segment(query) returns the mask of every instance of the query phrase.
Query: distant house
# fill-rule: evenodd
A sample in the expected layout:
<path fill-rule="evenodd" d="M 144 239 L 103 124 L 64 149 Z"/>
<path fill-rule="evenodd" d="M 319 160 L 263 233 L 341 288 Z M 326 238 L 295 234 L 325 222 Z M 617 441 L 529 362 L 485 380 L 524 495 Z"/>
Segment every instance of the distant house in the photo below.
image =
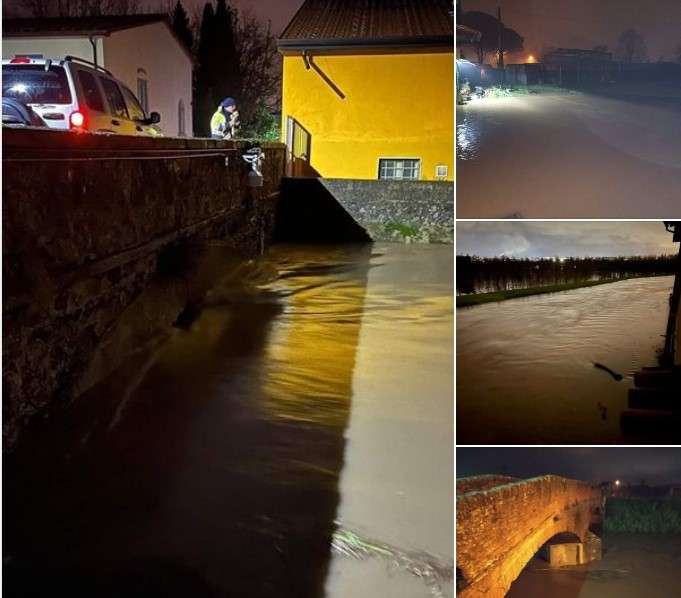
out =
<path fill-rule="evenodd" d="M 386 179 L 453 180 L 454 35 L 452 3 L 448 0 L 386 0 L 379 2 L 360 0 L 306 0 L 278 39 L 278 48 L 283 55 L 282 136 L 288 147 L 292 173 L 351 179 Z"/>
<path fill-rule="evenodd" d="M 40 54 L 51 59 L 71 55 L 93 62 L 108 69 L 136 93 L 146 111 L 158 111 L 161 115 L 160 129 L 168 136 L 192 136 L 192 57 L 172 31 L 165 14 L 144 14 L 119 16 L 3 19 L 3 58 L 10 58 L 18 54 Z"/>

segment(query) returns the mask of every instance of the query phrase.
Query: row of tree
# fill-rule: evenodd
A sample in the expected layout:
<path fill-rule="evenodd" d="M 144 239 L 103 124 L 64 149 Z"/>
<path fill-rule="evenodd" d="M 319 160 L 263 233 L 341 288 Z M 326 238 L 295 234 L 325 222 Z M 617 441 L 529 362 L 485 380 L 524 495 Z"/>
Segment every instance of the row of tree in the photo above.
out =
<path fill-rule="evenodd" d="M 457 258 L 457 293 L 466 293 L 500 291 L 518 288 L 587 280 L 608 279 L 635 276 L 674 274 L 680 269 L 679 257 L 671 255 L 630 257 L 543 258 L 539 259 L 500 257 L 487 258 L 460 254 Z"/>
<path fill-rule="evenodd" d="M 175 32 L 195 58 L 194 89 L 194 124 L 196 135 L 208 135 L 210 118 L 220 102 L 227 97 L 233 97 L 237 100 L 242 123 L 241 136 L 252 137 L 276 138 L 278 134 L 274 112 L 280 101 L 280 71 L 275 39 L 272 34 L 270 24 L 265 25 L 252 16 L 242 14 L 224 0 L 217 0 L 215 6 L 210 2 L 205 3 L 200 19 L 196 17 L 191 20 L 180 0 L 176 1 L 172 14 L 172 22 Z"/>
<path fill-rule="evenodd" d="M 497 62 L 499 51 L 499 32 L 502 32 L 501 38 L 504 54 L 523 52 L 524 39 L 519 33 L 512 29 L 503 26 L 495 16 L 481 11 L 473 11 L 461 12 L 459 3 L 457 3 L 457 22 L 474 29 L 480 33 L 481 37 L 476 47 L 478 63 L 485 63 L 490 55 L 492 61 Z M 613 53 L 618 59 L 627 64 L 639 63 L 648 61 L 648 52 L 647 45 L 643 37 L 636 29 L 631 28 L 622 32 L 618 39 L 617 47 Z M 681 62 L 681 42 L 674 54 L 673 60 Z M 608 47 L 604 45 L 598 45 L 592 49 L 601 51 L 608 52 Z"/>

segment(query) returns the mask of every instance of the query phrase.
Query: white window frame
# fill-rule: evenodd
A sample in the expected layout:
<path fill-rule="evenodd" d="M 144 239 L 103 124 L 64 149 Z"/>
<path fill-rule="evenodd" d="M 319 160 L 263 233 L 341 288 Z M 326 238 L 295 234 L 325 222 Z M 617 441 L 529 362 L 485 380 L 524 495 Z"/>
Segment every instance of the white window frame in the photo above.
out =
<path fill-rule="evenodd" d="M 378 171 L 378 180 L 420 180 L 422 172 L 422 159 L 419 157 L 411 157 L 401 156 L 397 157 L 389 156 L 383 156 L 378 159 L 377 173 Z M 398 177 L 385 177 L 381 176 L 382 172 L 383 161 L 395 161 L 397 162 L 402 161 L 416 161 L 416 167 L 415 169 L 416 173 L 416 177 L 406 177 L 402 176 Z M 404 173 L 404 164 L 401 169 Z"/>
<path fill-rule="evenodd" d="M 438 164 L 435 168 L 435 178 L 439 180 L 445 180 L 448 176 L 448 165 L 444 164 Z M 442 174 L 440 173 L 440 169 L 444 169 L 444 173 Z"/>

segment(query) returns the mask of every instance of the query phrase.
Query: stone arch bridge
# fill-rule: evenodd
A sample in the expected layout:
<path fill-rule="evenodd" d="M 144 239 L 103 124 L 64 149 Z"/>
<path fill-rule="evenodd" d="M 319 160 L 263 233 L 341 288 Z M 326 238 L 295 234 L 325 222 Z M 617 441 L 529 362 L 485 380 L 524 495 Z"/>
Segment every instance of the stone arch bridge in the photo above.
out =
<path fill-rule="evenodd" d="M 457 479 L 457 595 L 461 598 L 502 598 L 528 562 L 544 544 L 559 534 L 572 533 L 584 543 L 590 525 L 601 522 L 602 494 L 598 488 L 586 483 L 550 475 L 524 480 L 502 476 L 491 475 Z"/>

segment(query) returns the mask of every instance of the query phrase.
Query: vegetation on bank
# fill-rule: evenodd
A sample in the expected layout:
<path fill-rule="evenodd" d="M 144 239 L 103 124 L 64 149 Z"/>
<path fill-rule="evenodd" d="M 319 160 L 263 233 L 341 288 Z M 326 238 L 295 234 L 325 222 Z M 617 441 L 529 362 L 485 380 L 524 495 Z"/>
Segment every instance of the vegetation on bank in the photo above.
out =
<path fill-rule="evenodd" d="M 606 531 L 617 532 L 662 533 L 681 533 L 681 498 L 676 497 L 672 498 L 645 498 L 641 499 L 627 498 L 611 498 L 607 499 L 604 526 Z"/>
<path fill-rule="evenodd" d="M 581 288 L 588 287 L 630 279 L 635 277 L 625 277 L 613 279 L 582 281 L 539 286 L 526 288 L 492 292 L 486 293 L 474 293 L 456 296 L 456 307 L 463 307 L 477 305 L 486 303 L 503 301 L 509 299 L 549 293 L 553 293 Z"/>

